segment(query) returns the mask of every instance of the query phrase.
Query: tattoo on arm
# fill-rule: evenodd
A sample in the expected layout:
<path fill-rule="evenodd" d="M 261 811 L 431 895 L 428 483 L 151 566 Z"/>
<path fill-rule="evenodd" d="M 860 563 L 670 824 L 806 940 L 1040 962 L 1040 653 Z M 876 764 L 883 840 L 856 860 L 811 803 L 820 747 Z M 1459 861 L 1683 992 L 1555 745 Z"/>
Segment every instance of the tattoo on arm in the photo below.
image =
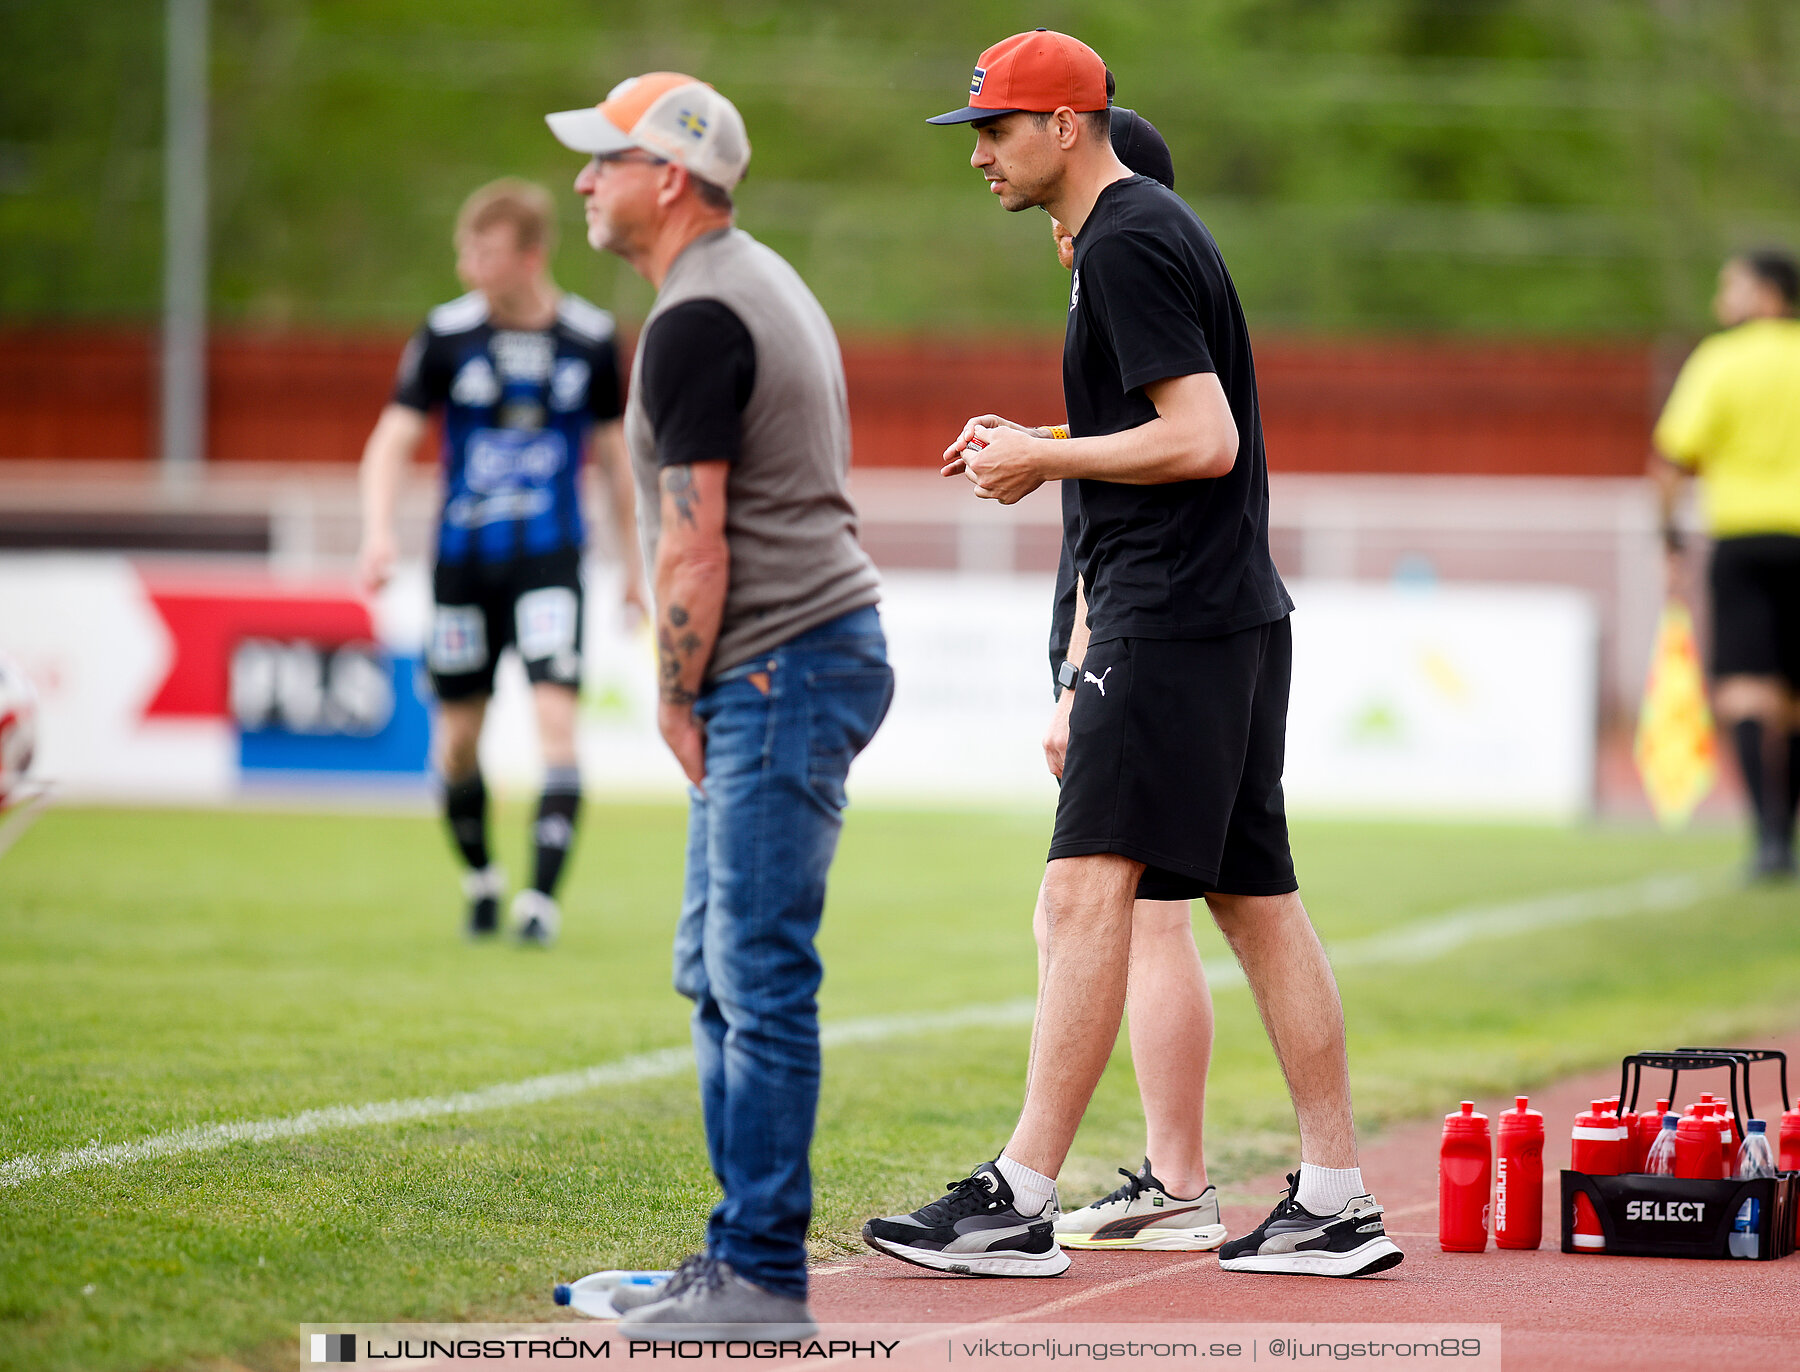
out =
<path fill-rule="evenodd" d="M 676 511 L 683 523 L 693 528 L 697 524 L 695 510 L 700 502 L 700 494 L 694 483 L 691 466 L 675 465 L 663 469 L 661 482 L 663 491 L 673 500 Z"/>
<path fill-rule="evenodd" d="M 658 627 L 657 637 L 660 697 L 665 704 L 691 705 L 698 695 L 682 685 L 682 678 L 695 653 L 702 645 L 700 638 L 691 631 L 677 636 L 676 631 L 688 623 L 690 616 L 686 608 L 672 603 L 665 614 L 666 623 Z"/>

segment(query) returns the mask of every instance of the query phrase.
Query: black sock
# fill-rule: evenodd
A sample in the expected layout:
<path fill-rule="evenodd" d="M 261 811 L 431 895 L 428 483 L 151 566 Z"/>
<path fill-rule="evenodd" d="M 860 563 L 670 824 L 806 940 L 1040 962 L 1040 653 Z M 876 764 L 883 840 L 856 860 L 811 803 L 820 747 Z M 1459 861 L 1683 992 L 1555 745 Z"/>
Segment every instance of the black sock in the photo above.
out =
<path fill-rule="evenodd" d="M 1789 750 L 1787 737 L 1783 734 L 1772 749 L 1768 732 L 1761 721 L 1747 718 L 1732 725 L 1733 739 L 1746 792 L 1753 809 L 1756 833 L 1760 843 L 1778 842 L 1784 845 L 1790 841 L 1783 824 L 1788 804 L 1789 782 L 1787 761 Z"/>
<path fill-rule="evenodd" d="M 486 824 L 487 794 L 481 773 L 477 770 L 461 780 L 446 782 L 444 789 L 444 814 L 453 840 L 467 865 L 474 870 L 485 869 L 490 863 Z"/>
<path fill-rule="evenodd" d="M 1782 816 L 1782 832 L 1793 837 L 1797 813 L 1800 813 L 1800 732 L 1790 731 L 1787 736 L 1787 785 L 1784 810 Z"/>
<path fill-rule="evenodd" d="M 534 826 L 535 858 L 533 888 L 546 895 L 553 895 L 572 841 L 581 799 L 580 776 L 576 766 L 548 768 Z"/>

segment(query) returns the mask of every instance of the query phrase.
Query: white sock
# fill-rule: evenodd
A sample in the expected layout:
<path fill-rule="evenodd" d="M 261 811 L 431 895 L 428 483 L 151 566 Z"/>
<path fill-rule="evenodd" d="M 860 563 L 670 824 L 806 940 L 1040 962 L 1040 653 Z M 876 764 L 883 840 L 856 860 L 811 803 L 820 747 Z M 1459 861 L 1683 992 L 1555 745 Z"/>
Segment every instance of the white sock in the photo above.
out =
<path fill-rule="evenodd" d="M 1335 1169 L 1302 1163 L 1297 1198 L 1299 1204 L 1311 1214 L 1323 1216 L 1335 1215 L 1340 1212 L 1351 1198 L 1367 1193 L 1359 1168 Z"/>
<path fill-rule="evenodd" d="M 1055 1179 L 1045 1176 L 1008 1157 L 1003 1153 L 996 1159 L 995 1166 L 1013 1190 L 1016 1210 L 1022 1215 L 1031 1216 L 1039 1215 L 1054 1198 L 1056 1193 Z"/>

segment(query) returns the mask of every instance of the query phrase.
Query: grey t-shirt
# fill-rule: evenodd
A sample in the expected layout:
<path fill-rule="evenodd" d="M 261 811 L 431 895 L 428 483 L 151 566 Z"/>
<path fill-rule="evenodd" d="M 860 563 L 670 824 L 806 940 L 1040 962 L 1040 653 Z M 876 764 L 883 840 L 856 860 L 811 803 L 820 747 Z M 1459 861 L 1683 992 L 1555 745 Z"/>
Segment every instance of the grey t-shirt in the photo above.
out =
<path fill-rule="evenodd" d="M 833 618 L 879 601 L 879 575 L 858 541 L 858 520 L 847 490 L 850 443 L 845 381 L 837 340 L 826 315 L 800 277 L 781 257 L 736 227 L 705 234 L 688 245 L 673 263 L 642 332 L 633 368 L 624 427 L 637 487 L 639 527 L 647 566 L 654 568 L 660 533 L 660 468 L 700 461 L 728 461 L 726 534 L 730 555 L 730 580 L 720 633 L 705 675 L 713 677 Z"/>

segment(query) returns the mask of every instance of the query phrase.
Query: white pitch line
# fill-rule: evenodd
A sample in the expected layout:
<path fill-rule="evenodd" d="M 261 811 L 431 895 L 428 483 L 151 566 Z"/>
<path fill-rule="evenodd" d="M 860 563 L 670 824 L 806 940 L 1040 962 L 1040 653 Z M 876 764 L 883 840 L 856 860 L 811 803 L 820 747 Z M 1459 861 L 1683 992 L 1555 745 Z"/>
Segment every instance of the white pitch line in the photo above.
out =
<path fill-rule="evenodd" d="M 356 1128 L 508 1108 L 676 1076 L 693 1069 L 690 1047 L 660 1049 L 576 1071 L 545 1075 L 460 1093 L 315 1109 L 280 1118 L 202 1125 L 115 1144 L 93 1143 L 48 1154 L 22 1155 L 0 1163 L 0 1190 L 67 1173 L 215 1150 L 236 1143 L 264 1143 L 336 1129 Z M 1625 884 L 1454 911 L 1388 932 L 1345 942 L 1332 948 L 1332 962 L 1340 968 L 1425 962 L 1474 942 L 1606 918 L 1685 908 L 1728 886 L 1728 873 L 1661 874 Z M 1031 998 L 951 1011 L 871 1017 L 822 1026 L 822 1045 L 835 1048 L 967 1028 L 1012 1027 L 1030 1023 L 1035 1006 Z M 1232 965 L 1207 974 L 1214 991 L 1244 986 L 1242 970 Z"/>

